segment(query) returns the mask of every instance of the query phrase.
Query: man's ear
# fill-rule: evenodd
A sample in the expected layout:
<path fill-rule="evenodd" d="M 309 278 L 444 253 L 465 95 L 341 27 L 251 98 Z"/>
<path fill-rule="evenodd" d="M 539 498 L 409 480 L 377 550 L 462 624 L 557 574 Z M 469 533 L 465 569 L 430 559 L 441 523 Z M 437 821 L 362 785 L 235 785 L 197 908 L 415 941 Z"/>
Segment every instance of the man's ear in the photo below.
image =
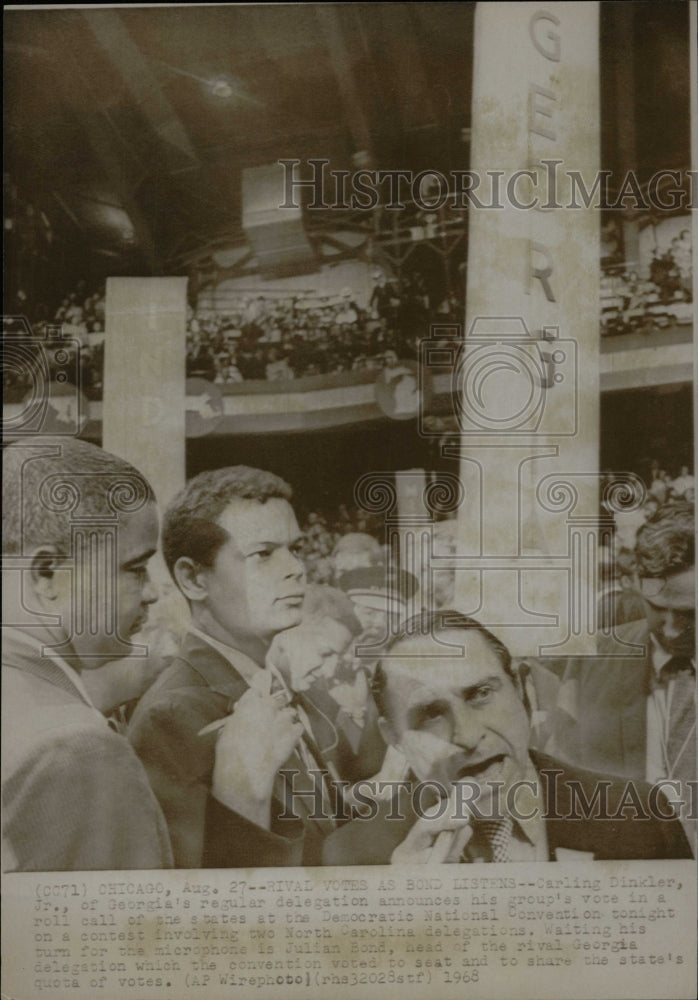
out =
<path fill-rule="evenodd" d="M 31 557 L 30 575 L 32 588 L 35 594 L 46 601 L 53 601 L 59 596 L 59 586 L 56 572 L 60 567 L 62 559 L 55 547 L 50 545 L 44 545 L 34 551 Z"/>
<path fill-rule="evenodd" d="M 173 575 L 180 590 L 188 600 L 198 602 L 205 600 L 208 596 L 208 583 L 206 571 L 199 563 L 189 557 L 182 556 L 175 562 Z"/>
<path fill-rule="evenodd" d="M 517 664 L 512 665 L 514 676 L 514 682 L 520 697 L 524 704 L 527 713 L 530 719 L 538 704 L 534 683 L 533 685 L 531 668 L 526 661 L 522 661 Z"/>

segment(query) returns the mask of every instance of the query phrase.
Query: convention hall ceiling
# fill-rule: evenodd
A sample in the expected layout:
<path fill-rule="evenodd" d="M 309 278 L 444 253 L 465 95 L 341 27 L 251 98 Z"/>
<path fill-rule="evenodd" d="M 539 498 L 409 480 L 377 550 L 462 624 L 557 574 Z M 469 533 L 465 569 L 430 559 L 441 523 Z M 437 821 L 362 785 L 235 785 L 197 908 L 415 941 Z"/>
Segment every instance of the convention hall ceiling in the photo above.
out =
<path fill-rule="evenodd" d="M 460 169 L 468 167 L 474 7 L 473 3 L 375 4 L 370 3 L 97 8 L 5 11 L 5 169 L 26 198 L 35 201 L 68 243 L 77 241 L 125 267 L 135 262 L 154 273 L 180 267 L 196 252 L 242 234 L 241 175 L 243 168 L 271 163 L 282 157 L 329 159 L 332 168 L 349 169 L 366 165 L 395 169 Z M 685 4 L 602 3 L 602 134 L 605 162 L 648 170 L 663 166 L 687 168 L 688 60 L 679 56 L 687 33 Z M 630 50 L 618 40 L 632 38 Z"/>

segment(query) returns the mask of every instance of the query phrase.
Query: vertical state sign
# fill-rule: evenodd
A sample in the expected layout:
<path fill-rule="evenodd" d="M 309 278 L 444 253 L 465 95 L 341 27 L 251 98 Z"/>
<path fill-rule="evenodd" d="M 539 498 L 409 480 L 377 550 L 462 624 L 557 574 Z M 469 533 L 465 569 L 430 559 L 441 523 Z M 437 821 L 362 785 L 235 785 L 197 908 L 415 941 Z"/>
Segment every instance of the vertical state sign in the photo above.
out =
<path fill-rule="evenodd" d="M 456 592 L 459 607 L 476 615 L 498 633 L 516 655 L 591 655 L 595 625 L 595 564 L 598 539 L 599 386 L 599 209 L 587 207 L 579 191 L 591 192 L 599 170 L 598 4 L 480 3 L 476 9 L 471 163 L 473 202 L 470 212 L 465 342 L 454 364 L 453 401 L 460 428 L 459 458 L 466 499 L 459 522 Z"/>

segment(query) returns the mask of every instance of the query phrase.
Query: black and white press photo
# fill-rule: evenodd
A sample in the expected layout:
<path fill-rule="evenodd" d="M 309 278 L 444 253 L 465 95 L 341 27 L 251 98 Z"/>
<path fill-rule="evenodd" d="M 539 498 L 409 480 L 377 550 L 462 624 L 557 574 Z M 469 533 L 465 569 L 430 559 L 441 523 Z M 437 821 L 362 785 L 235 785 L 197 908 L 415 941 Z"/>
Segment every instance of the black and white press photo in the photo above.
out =
<path fill-rule="evenodd" d="M 698 806 L 695 645 L 694 244 L 698 234 L 697 3 L 585 3 L 10 5 L 4 9 L 4 158 L 2 762 L 3 992 L 22 999 L 182 1000 L 229 997 L 449 997 L 465 989 L 477 1000 L 689 998 L 694 988 Z"/>

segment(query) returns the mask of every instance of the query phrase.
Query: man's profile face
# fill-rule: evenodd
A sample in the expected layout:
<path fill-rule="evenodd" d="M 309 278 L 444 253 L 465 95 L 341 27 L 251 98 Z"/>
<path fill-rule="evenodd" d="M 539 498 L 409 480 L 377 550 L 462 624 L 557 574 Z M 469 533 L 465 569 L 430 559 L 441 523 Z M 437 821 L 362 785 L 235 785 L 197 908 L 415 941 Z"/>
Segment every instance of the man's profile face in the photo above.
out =
<path fill-rule="evenodd" d="M 663 649 L 673 656 L 695 656 L 695 568 L 691 568 L 671 575 L 664 580 L 645 578 L 641 584 L 649 629 Z"/>
<path fill-rule="evenodd" d="M 268 644 L 275 634 L 300 623 L 305 589 L 305 570 L 300 558 L 301 534 L 292 508 L 286 500 L 272 497 L 263 503 L 235 497 L 218 519 L 218 523 L 230 536 L 218 551 L 212 568 L 204 571 L 207 589 L 207 610 L 217 627 L 218 638 L 233 645 L 240 639 L 256 639 Z"/>
<path fill-rule="evenodd" d="M 56 574 L 62 578 L 59 585 L 61 607 L 66 618 L 65 625 L 72 619 L 72 644 L 84 669 L 97 669 L 110 660 L 122 657 L 129 652 L 125 645 L 145 625 L 149 607 L 157 598 L 157 591 L 148 574 L 148 563 L 157 548 L 159 530 L 157 509 L 154 503 L 148 503 L 137 511 L 119 516 L 116 535 L 116 568 L 112 583 L 111 598 L 116 603 L 112 608 L 100 606 L 97 610 L 98 629 L 93 633 L 91 627 L 79 628 L 78 614 L 82 603 L 84 615 L 86 606 L 109 598 L 109 593 L 100 584 L 100 570 L 109 566 L 105 554 L 106 538 L 97 539 L 97 548 L 89 551 L 76 586 L 79 602 L 77 606 L 72 605 L 72 573 L 59 568 Z M 93 622 L 87 611 L 88 622 Z"/>
<path fill-rule="evenodd" d="M 386 718 L 383 723 L 384 735 L 388 741 L 402 750 L 419 780 L 436 780 L 448 791 L 454 783 L 461 781 L 475 782 L 482 789 L 478 801 L 482 809 L 492 792 L 487 782 L 502 782 L 505 789 L 524 776 L 529 765 L 528 753 L 530 730 L 528 715 L 514 682 L 504 670 L 496 654 L 482 635 L 472 630 L 446 629 L 437 636 L 442 642 L 464 647 L 463 654 L 438 643 L 433 636 L 417 636 L 398 641 L 383 662 L 386 679 Z"/>

